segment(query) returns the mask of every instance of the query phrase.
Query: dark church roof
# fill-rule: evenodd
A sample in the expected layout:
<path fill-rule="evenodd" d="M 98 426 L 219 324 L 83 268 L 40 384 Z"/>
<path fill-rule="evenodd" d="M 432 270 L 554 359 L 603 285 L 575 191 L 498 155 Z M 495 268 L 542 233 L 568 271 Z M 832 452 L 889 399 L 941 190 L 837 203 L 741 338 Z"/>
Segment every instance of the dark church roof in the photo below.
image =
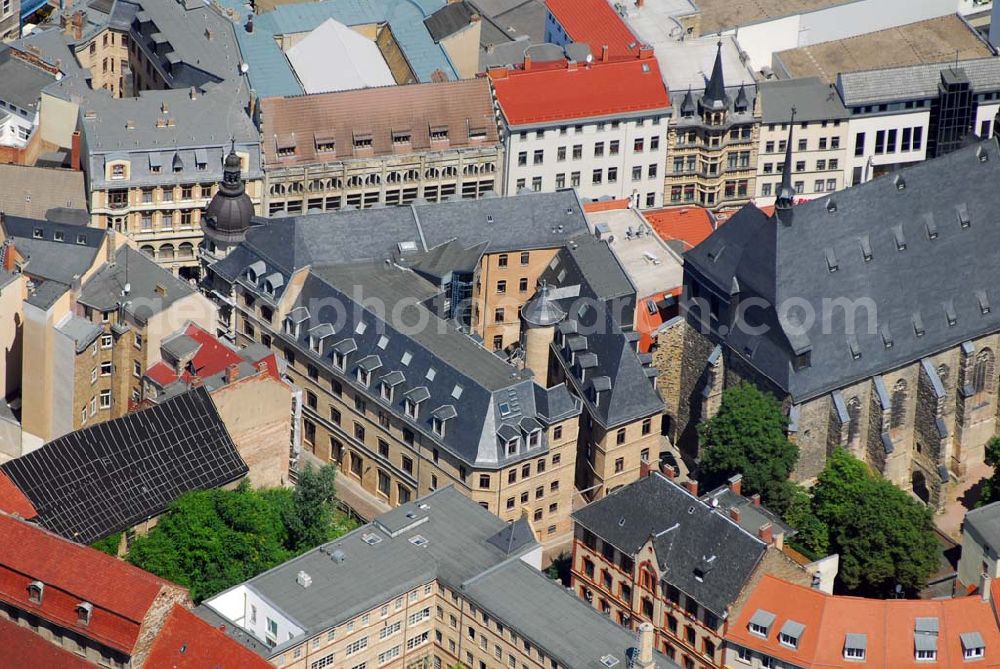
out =
<path fill-rule="evenodd" d="M 185 492 L 220 487 L 241 478 L 248 471 L 206 389 L 198 388 L 153 407 L 70 433 L 2 466 L 3 471 L 34 505 L 38 513 L 36 523 L 72 541 L 88 544 L 163 513 L 170 503 Z"/>
<path fill-rule="evenodd" d="M 999 304 L 1000 228 L 993 219 L 1000 206 L 1000 153 L 996 140 L 989 140 L 793 208 L 779 222 L 749 204 L 685 257 L 685 284 L 700 276 L 723 297 L 736 290 L 741 300 L 758 295 L 772 305 L 805 304 L 816 315 L 812 327 L 800 327 L 802 309 L 791 309 L 781 323 L 774 308 L 748 310 L 746 321 L 770 327 L 766 335 L 755 336 L 736 326 L 724 339 L 731 352 L 747 360 L 798 403 L 1000 329 L 1000 311 L 990 305 Z M 829 300 L 845 300 L 862 307 L 857 310 L 830 307 Z M 793 364 L 797 355 L 808 356 L 808 365 L 796 371 Z M 857 314 L 854 330 L 848 327 L 847 311 Z M 827 305 L 828 327 L 823 327 L 824 301 Z M 865 304 L 871 308 L 872 320 L 867 323 Z"/>
<path fill-rule="evenodd" d="M 254 214 L 253 204 L 246 192 L 240 169 L 240 160 L 233 147 L 224 162 L 224 178 L 205 211 L 206 234 L 222 241 L 241 241 L 243 235 L 249 227 Z"/>
<path fill-rule="evenodd" d="M 730 99 L 726 92 L 725 87 L 723 71 L 722 52 L 722 41 L 720 39 L 712 73 L 706 85 L 705 91 L 701 99 L 701 104 L 706 108 L 712 110 L 725 110 L 729 108 Z"/>

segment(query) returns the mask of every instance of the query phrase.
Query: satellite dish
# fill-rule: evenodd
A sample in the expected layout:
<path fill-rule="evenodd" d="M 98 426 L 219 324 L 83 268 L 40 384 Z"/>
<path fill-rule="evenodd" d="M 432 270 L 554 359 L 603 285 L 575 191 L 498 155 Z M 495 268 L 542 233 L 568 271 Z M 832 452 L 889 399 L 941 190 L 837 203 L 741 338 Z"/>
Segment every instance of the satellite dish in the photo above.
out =
<path fill-rule="evenodd" d="M 245 74 L 249 71 L 249 66 L 246 62 L 242 62 L 239 67 L 241 74 Z"/>
<path fill-rule="evenodd" d="M 586 61 L 588 64 L 593 62 L 593 55 L 589 53 L 588 53 L 586 57 Z"/>

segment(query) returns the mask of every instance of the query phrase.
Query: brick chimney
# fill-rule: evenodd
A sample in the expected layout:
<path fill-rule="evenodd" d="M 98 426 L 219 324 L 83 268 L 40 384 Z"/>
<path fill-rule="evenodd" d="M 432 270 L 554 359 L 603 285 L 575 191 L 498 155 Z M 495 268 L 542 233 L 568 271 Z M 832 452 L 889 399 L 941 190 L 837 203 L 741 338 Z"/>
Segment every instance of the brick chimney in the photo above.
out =
<path fill-rule="evenodd" d="M 203 379 L 199 376 L 193 376 L 189 383 L 189 388 L 194 389 L 202 387 L 204 383 Z"/>
<path fill-rule="evenodd" d="M 742 495 L 742 474 L 736 474 L 728 479 L 728 487 L 730 491 L 736 495 Z"/>
<path fill-rule="evenodd" d="M 605 43 L 601 48 L 601 62 L 607 63 L 609 59 L 609 46 Z"/>
<path fill-rule="evenodd" d="M 761 499 L 759 494 L 757 493 L 751 496 L 751 500 L 754 506 L 759 507 L 761 504 Z"/>
<path fill-rule="evenodd" d="M 688 480 L 683 483 L 685 488 L 692 496 L 697 497 L 698 495 L 698 482 L 694 480 Z"/>
<path fill-rule="evenodd" d="M 570 71 L 576 71 L 578 63 L 574 60 L 570 60 L 568 61 L 567 62 L 567 70 Z"/>
<path fill-rule="evenodd" d="M 666 464 L 661 467 L 662 473 L 669 479 L 673 480 L 677 477 L 677 472 L 675 468 L 671 465 Z"/>
<path fill-rule="evenodd" d="M 72 132 L 71 143 L 70 168 L 78 171 L 82 169 L 81 164 L 81 135 L 79 129 Z"/>
<path fill-rule="evenodd" d="M 16 250 L 13 238 L 8 238 L 0 249 L 0 255 L 3 261 L 2 268 L 8 272 L 13 272 L 16 267 Z"/>
<path fill-rule="evenodd" d="M 226 384 L 234 383 L 239 377 L 239 364 L 234 363 L 227 366 L 225 372 L 225 380 Z"/>
<path fill-rule="evenodd" d="M 531 70 L 532 64 L 532 59 L 530 55 L 526 53 L 524 57 L 523 64 L 523 70 L 527 71 Z"/>
<path fill-rule="evenodd" d="M 655 630 L 653 625 L 649 622 L 644 621 L 639 625 L 638 634 L 639 647 L 637 660 L 635 664 L 636 669 L 655 669 L 656 665 L 653 656 L 653 648 L 655 640 Z"/>
<path fill-rule="evenodd" d="M 76 10 L 71 17 L 71 34 L 75 40 L 82 40 L 83 29 L 85 22 L 85 12 L 81 10 Z"/>
<path fill-rule="evenodd" d="M 651 468 L 649 463 L 644 458 L 640 463 L 640 478 L 644 478 L 648 476 L 651 472 Z"/>
<path fill-rule="evenodd" d="M 982 573 L 980 579 L 980 592 L 982 601 L 989 602 L 991 597 L 991 578 L 987 573 Z"/>
<path fill-rule="evenodd" d="M 773 527 L 771 523 L 765 523 L 759 528 L 758 533 L 758 538 L 762 541 L 768 544 L 772 544 L 774 539 L 773 534 Z"/>
<path fill-rule="evenodd" d="M 650 46 L 645 44 L 641 44 L 639 48 L 639 59 L 644 60 L 653 58 L 654 54 L 654 49 Z"/>
<path fill-rule="evenodd" d="M 741 512 L 739 508 L 735 507 L 731 507 L 729 510 L 729 516 L 731 520 L 737 523 L 741 522 Z"/>

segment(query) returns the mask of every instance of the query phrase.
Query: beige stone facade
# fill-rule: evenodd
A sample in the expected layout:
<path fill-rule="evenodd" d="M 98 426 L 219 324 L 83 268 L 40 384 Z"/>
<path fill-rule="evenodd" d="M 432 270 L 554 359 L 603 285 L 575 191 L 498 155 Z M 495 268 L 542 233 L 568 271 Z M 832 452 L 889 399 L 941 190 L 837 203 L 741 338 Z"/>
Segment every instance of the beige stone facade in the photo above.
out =
<path fill-rule="evenodd" d="M 521 326 L 519 315 L 522 307 L 535 293 L 539 278 L 558 251 L 558 247 L 525 251 L 485 254 L 480 261 L 473 290 L 472 320 L 471 325 L 473 332 L 481 336 L 487 347 L 493 350 L 503 350 L 519 341 Z"/>

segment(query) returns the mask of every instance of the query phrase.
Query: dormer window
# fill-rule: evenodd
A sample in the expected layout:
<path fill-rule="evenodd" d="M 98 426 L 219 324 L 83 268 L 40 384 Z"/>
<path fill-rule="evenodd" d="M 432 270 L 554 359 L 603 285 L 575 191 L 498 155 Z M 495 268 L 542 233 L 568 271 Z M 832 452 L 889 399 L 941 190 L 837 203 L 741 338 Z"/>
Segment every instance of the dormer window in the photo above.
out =
<path fill-rule="evenodd" d="M 431 126 L 429 131 L 431 142 L 448 141 L 448 126 L 444 125 L 437 126 Z"/>
<path fill-rule="evenodd" d="M 507 456 L 512 456 L 517 454 L 519 445 L 520 439 L 516 437 L 510 439 L 505 442 L 505 451 Z"/>
<path fill-rule="evenodd" d="M 535 448 L 540 444 L 541 430 L 533 430 L 528 436 L 528 448 Z"/>
<path fill-rule="evenodd" d="M 44 584 L 39 581 L 33 581 L 28 586 L 28 601 L 34 604 L 40 605 L 42 602 L 44 594 Z"/>
<path fill-rule="evenodd" d="M 334 137 L 330 135 L 325 135 L 317 134 L 314 138 L 315 149 L 317 153 L 334 153 L 336 150 L 336 142 Z"/>
<path fill-rule="evenodd" d="M 392 131 L 392 140 L 394 145 L 409 145 L 411 142 L 411 131 L 408 129 L 402 129 Z"/>
<path fill-rule="evenodd" d="M 118 180 L 125 179 L 126 175 L 125 164 L 116 164 L 111 166 L 111 179 Z"/>
<path fill-rule="evenodd" d="M 783 645 L 792 648 L 797 648 L 805 628 L 804 624 L 791 620 L 787 620 L 782 627 L 779 633 L 779 642 Z"/>
<path fill-rule="evenodd" d="M 446 422 L 458 416 L 457 411 L 453 405 L 448 404 L 439 407 L 431 412 L 432 420 L 432 429 L 434 433 L 440 437 L 445 437 Z"/>
<path fill-rule="evenodd" d="M 360 367 L 357 371 L 357 378 L 359 382 L 366 387 L 369 387 L 370 383 L 371 375 L 368 371 Z"/>
<path fill-rule="evenodd" d="M 934 662 L 937 658 L 937 644 L 939 628 L 939 620 L 935 617 L 919 617 L 915 619 L 914 638 L 914 643 L 915 659 L 919 662 Z"/>
<path fill-rule="evenodd" d="M 969 228 L 971 224 L 971 220 L 967 206 L 964 204 L 960 204 L 955 208 L 961 229 Z"/>
<path fill-rule="evenodd" d="M 276 155 L 279 157 L 289 157 L 295 155 L 296 147 L 296 143 L 294 135 L 284 136 L 276 138 Z"/>
<path fill-rule="evenodd" d="M 407 399 L 404 403 L 404 409 L 406 416 L 412 419 L 416 420 L 418 416 L 418 404 L 410 399 Z"/>
<path fill-rule="evenodd" d="M 761 609 L 755 611 L 748 624 L 748 629 L 751 633 L 764 638 L 768 636 L 770 629 L 774 622 L 776 615 L 768 611 Z"/>
<path fill-rule="evenodd" d="M 432 420 L 432 429 L 434 433 L 443 438 L 445 431 L 445 422 L 439 418 L 435 417 Z"/>
<path fill-rule="evenodd" d="M 77 625 L 86 625 L 90 624 L 93 607 L 89 602 L 82 602 L 76 606 Z"/>
<path fill-rule="evenodd" d="M 985 654 L 985 646 L 983 638 L 979 632 L 967 632 L 959 634 L 963 652 L 963 656 L 965 660 L 970 660 L 983 658 Z"/>
<path fill-rule="evenodd" d="M 846 635 L 843 653 L 844 658 L 850 660 L 864 660 L 866 657 L 867 639 L 867 635 L 862 633 L 849 633 Z"/>
<path fill-rule="evenodd" d="M 373 137 L 371 133 L 355 133 L 353 137 L 354 149 L 369 149 L 373 147 Z"/>
<path fill-rule="evenodd" d="M 393 401 L 392 400 L 393 394 L 393 388 L 387 383 L 383 381 L 380 385 L 380 394 L 383 399 L 389 402 Z"/>
<path fill-rule="evenodd" d="M 33 231 L 32 235 L 34 239 L 43 239 L 44 237 L 44 233 L 42 229 L 43 228 L 34 228 Z"/>
<path fill-rule="evenodd" d="M 333 360 L 334 366 L 338 368 L 339 370 L 344 371 L 346 362 L 346 356 L 342 353 L 334 350 L 333 356 Z"/>

